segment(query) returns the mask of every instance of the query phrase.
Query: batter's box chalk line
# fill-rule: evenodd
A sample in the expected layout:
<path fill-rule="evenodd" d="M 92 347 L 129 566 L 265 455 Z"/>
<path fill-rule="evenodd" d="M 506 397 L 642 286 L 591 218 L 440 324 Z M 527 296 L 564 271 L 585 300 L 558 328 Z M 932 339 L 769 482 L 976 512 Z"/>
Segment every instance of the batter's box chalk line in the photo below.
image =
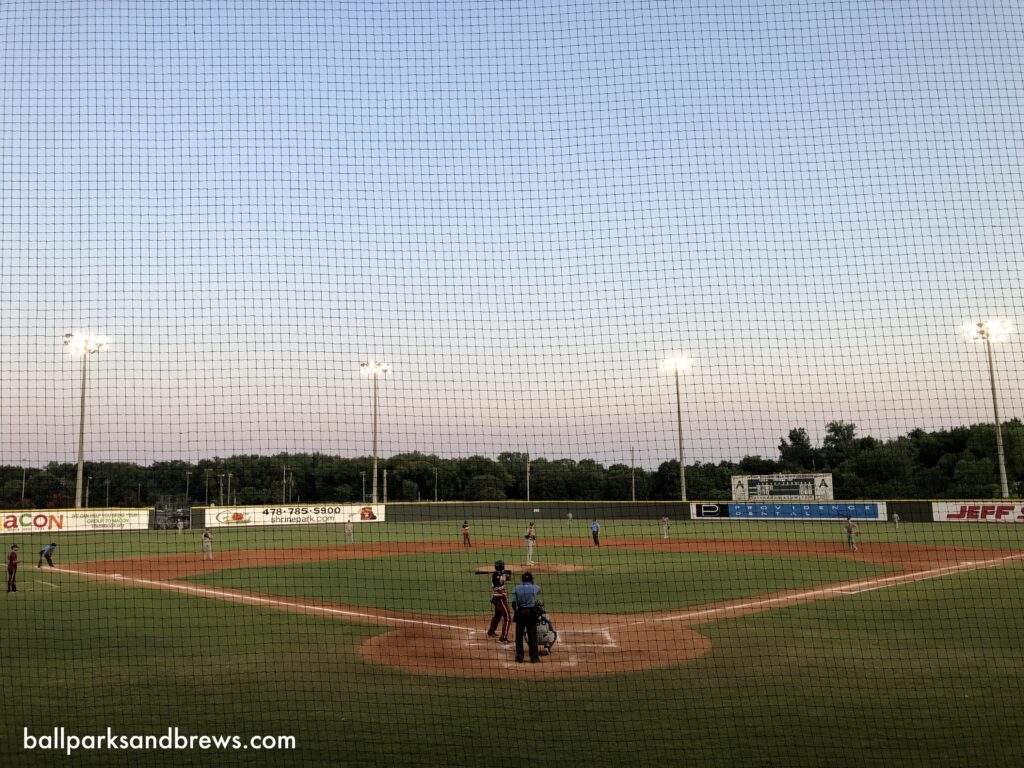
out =
<path fill-rule="evenodd" d="M 559 631 L 558 641 L 557 645 L 566 648 L 619 648 L 618 644 L 608 627 L 597 629 L 579 629 Z M 568 637 L 585 636 L 587 640 L 575 640 L 569 641 Z"/>

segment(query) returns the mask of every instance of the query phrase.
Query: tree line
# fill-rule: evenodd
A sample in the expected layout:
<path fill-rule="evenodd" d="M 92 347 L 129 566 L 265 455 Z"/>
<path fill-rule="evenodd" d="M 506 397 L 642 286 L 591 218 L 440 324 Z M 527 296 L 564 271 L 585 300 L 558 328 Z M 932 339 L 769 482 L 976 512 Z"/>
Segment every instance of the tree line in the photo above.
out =
<path fill-rule="evenodd" d="M 724 500 L 731 498 L 731 476 L 793 472 L 832 472 L 836 499 L 994 498 L 1000 495 L 994 424 L 982 424 L 932 432 L 918 429 L 889 441 L 858 435 L 855 424 L 835 420 L 827 425 L 821 445 L 814 446 L 805 428 L 793 428 L 780 442 L 776 459 L 750 455 L 737 462 L 697 463 L 685 467 L 689 499 Z M 273 456 L 242 455 L 193 461 L 164 461 L 145 466 L 124 462 L 85 462 L 85 501 L 89 507 L 347 502 L 369 502 L 372 484 L 372 458 L 346 458 L 321 454 L 280 454 Z M 605 466 L 594 460 L 531 458 L 520 452 L 505 452 L 495 457 L 446 458 L 416 452 L 380 459 L 378 499 L 383 501 L 385 469 L 388 502 L 515 500 L 569 500 L 592 501 L 670 500 L 679 499 L 679 461 L 669 459 L 653 471 L 620 463 Z M 0 465 L 0 508 L 59 508 L 73 506 L 77 464 L 53 462 L 42 468 Z M 1019 497 L 1024 473 L 1024 424 L 1015 419 L 1002 425 L 1010 492 Z"/>

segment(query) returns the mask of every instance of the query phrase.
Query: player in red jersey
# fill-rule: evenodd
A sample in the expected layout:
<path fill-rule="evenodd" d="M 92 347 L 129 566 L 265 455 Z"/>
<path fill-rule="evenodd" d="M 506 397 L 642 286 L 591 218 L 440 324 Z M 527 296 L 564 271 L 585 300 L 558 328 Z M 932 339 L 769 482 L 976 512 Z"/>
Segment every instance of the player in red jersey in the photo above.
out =
<path fill-rule="evenodd" d="M 505 569 L 505 563 L 500 560 L 495 562 L 493 571 L 491 575 L 491 602 L 494 607 L 494 614 L 487 633 L 487 637 L 495 637 L 499 622 L 501 625 L 501 632 L 498 638 L 499 642 L 509 644 L 508 633 L 511 621 L 511 612 L 509 606 L 505 584 L 507 580 L 511 575 L 511 571 Z"/>
<path fill-rule="evenodd" d="M 18 556 L 18 545 L 12 545 L 8 556 L 7 567 L 8 578 L 7 581 L 7 593 L 17 592 L 16 581 L 16 575 L 19 563 Z"/>

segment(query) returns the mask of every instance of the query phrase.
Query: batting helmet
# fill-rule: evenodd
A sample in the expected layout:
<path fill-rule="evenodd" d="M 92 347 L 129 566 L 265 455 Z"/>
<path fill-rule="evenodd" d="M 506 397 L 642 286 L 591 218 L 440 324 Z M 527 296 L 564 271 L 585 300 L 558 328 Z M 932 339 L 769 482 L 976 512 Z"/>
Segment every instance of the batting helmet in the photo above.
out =
<path fill-rule="evenodd" d="M 495 560 L 494 566 L 495 570 L 504 570 L 505 566 L 505 565 L 504 561 L 500 560 L 496 561 Z"/>

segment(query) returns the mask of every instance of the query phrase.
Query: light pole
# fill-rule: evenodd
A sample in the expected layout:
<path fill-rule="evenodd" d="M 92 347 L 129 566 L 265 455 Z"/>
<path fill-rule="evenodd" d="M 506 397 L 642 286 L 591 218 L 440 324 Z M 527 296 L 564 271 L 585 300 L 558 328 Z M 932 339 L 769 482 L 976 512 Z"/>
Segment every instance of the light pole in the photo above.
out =
<path fill-rule="evenodd" d="M 22 473 L 21 494 L 20 498 L 25 500 L 26 496 L 26 491 L 27 469 L 24 458 L 22 461 Z"/>
<path fill-rule="evenodd" d="M 82 364 L 80 404 L 80 418 L 78 448 L 78 461 L 76 482 L 75 507 L 81 509 L 84 473 L 84 439 L 86 390 L 88 363 L 91 356 L 107 348 L 111 343 L 109 338 L 104 336 L 93 336 L 77 332 L 70 332 L 65 334 L 63 343 L 69 353 L 74 357 L 81 357 Z"/>
<path fill-rule="evenodd" d="M 528 451 L 526 457 L 525 489 L 526 491 L 526 501 L 531 501 L 531 461 Z"/>
<path fill-rule="evenodd" d="M 187 506 L 189 504 L 190 484 L 191 471 L 187 471 L 186 474 L 185 502 Z"/>
<path fill-rule="evenodd" d="M 282 505 L 286 505 L 287 501 L 288 473 L 288 469 L 287 465 L 282 465 Z"/>
<path fill-rule="evenodd" d="M 218 475 L 219 488 L 218 495 L 218 500 L 219 506 L 224 506 L 224 479 L 225 475 L 222 473 Z"/>
<path fill-rule="evenodd" d="M 438 469 L 435 464 L 434 468 L 434 499 L 435 503 L 438 502 Z"/>
<path fill-rule="evenodd" d="M 635 468 L 635 448 L 631 448 L 631 499 L 634 503 L 636 500 Z"/>
<path fill-rule="evenodd" d="M 379 431 L 378 384 L 380 378 L 385 377 L 390 373 L 391 369 L 387 363 L 375 360 L 360 362 L 360 370 L 362 375 L 371 377 L 373 381 L 372 420 L 372 432 L 373 466 L 371 484 L 371 503 L 377 503 L 378 495 L 378 453 Z"/>
<path fill-rule="evenodd" d="M 366 471 L 361 471 L 362 486 L 361 503 L 366 503 Z"/>
<path fill-rule="evenodd" d="M 685 479 L 685 459 L 682 422 L 681 389 L 680 377 L 681 373 L 692 368 L 693 362 L 691 358 L 685 355 L 673 354 L 662 360 L 660 366 L 662 371 L 674 373 L 675 378 L 677 409 L 677 425 L 680 483 L 680 498 L 684 503 L 687 499 Z"/>
<path fill-rule="evenodd" d="M 228 504 L 232 506 L 231 483 L 233 474 L 229 472 L 226 474 L 227 480 L 227 492 Z"/>
<path fill-rule="evenodd" d="M 90 505 L 89 499 L 90 495 L 90 491 L 92 476 L 88 476 L 86 482 L 84 501 L 84 507 L 88 508 Z"/>
<path fill-rule="evenodd" d="M 109 491 L 110 482 L 109 478 L 104 480 L 106 498 L 105 499 L 105 505 L 108 509 L 110 506 L 110 489 Z"/>
<path fill-rule="evenodd" d="M 996 434 L 1001 496 L 1008 499 L 1009 495 L 997 394 L 997 389 L 994 368 L 993 343 L 1000 343 L 1008 340 L 1013 331 L 1012 321 L 1001 318 L 994 318 L 977 322 L 968 322 L 961 326 L 961 332 L 968 341 L 984 344 L 986 348 L 994 415 Z"/>

